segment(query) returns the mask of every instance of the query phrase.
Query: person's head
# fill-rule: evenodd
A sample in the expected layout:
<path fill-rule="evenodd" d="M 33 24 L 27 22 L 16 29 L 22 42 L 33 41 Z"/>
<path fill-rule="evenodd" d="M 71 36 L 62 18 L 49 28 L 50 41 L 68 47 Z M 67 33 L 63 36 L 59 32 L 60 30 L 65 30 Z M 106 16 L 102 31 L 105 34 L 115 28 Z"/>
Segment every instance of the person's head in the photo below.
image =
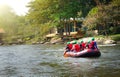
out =
<path fill-rule="evenodd" d="M 90 39 L 93 41 L 96 39 L 93 37 Z"/>
<path fill-rule="evenodd" d="M 81 40 L 80 43 L 83 43 L 83 40 Z"/>
<path fill-rule="evenodd" d="M 75 40 L 71 43 L 73 44 L 77 44 L 77 41 Z"/>
<path fill-rule="evenodd" d="M 90 41 L 89 39 L 87 43 L 88 43 L 89 45 Z"/>

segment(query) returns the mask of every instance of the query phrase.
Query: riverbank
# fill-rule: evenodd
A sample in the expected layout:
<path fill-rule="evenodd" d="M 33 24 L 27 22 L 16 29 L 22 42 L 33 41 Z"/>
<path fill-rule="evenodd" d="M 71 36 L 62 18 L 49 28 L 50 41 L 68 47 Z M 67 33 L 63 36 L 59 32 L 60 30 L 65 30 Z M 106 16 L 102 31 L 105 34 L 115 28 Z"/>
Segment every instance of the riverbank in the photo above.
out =
<path fill-rule="evenodd" d="M 0 45 L 17 45 L 30 44 L 66 44 L 66 42 L 76 40 L 74 39 L 63 39 L 56 37 L 58 38 L 54 37 L 52 38 L 48 41 L 45 40 L 41 41 L 35 41 L 31 39 L 32 40 L 27 41 L 23 41 L 19 39 L 16 39 L 16 42 L 15 40 L 10 42 L 4 42 L 0 43 Z M 104 36 L 102 35 L 98 36 L 94 36 L 95 39 L 97 43 L 101 45 L 108 44 L 120 44 L 120 34 L 115 34 L 117 35 Z M 85 37 L 77 39 L 78 40 L 82 40 L 86 42 L 92 38 L 93 37 Z"/>
<path fill-rule="evenodd" d="M 108 44 L 120 44 L 120 34 L 116 34 L 116 35 L 102 36 L 103 35 L 98 36 L 94 36 L 95 39 L 97 43 L 101 45 Z M 73 40 L 61 40 L 60 38 L 56 39 L 52 38 L 54 39 L 52 39 L 48 42 L 43 43 L 46 44 L 66 44 L 66 42 L 71 41 Z M 77 40 L 84 40 L 82 41 L 86 42 L 92 38 L 93 37 L 84 37 Z"/>

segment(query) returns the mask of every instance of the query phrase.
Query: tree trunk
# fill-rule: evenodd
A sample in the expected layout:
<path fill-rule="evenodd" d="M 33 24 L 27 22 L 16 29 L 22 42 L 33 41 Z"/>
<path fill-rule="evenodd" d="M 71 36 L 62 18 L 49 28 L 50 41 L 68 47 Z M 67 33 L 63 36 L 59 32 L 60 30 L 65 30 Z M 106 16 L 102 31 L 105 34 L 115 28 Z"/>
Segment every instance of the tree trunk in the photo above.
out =
<path fill-rule="evenodd" d="M 74 33 L 76 30 L 76 22 L 75 18 L 73 18 L 74 26 Z"/>
<path fill-rule="evenodd" d="M 70 36 L 70 20 L 69 18 L 68 27 L 68 33 Z"/>

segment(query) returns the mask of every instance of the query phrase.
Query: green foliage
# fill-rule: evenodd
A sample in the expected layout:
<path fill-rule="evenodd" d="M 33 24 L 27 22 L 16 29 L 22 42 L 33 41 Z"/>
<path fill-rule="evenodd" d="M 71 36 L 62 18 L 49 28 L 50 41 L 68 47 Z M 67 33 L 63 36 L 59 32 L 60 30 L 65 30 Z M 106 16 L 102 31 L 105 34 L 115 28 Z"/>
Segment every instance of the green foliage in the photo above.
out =
<path fill-rule="evenodd" d="M 79 11 L 80 12 L 81 10 L 81 14 L 80 15 L 84 17 L 85 17 L 90 9 L 96 5 L 94 1 L 88 0 L 79 0 L 81 1 L 77 0 L 76 1 L 74 0 L 45 0 L 47 1 L 43 0 L 35 0 L 31 2 L 30 2 L 28 6 L 30 8 L 29 13 L 27 16 L 29 20 L 33 23 L 39 23 L 37 24 L 46 23 L 52 20 L 52 22 L 57 22 L 57 24 L 60 18 L 64 18 L 77 17 Z"/>
<path fill-rule="evenodd" d="M 90 10 L 92 11 L 89 11 L 88 15 L 84 21 L 83 22 L 84 25 L 88 27 L 88 29 L 94 29 L 92 28 L 96 27 L 96 25 L 98 21 L 97 22 L 97 17 L 96 17 L 98 13 L 98 7 L 95 7 Z"/>
<path fill-rule="evenodd" d="M 44 35 L 48 34 L 48 33 L 51 28 L 50 23 L 52 22 L 47 22 L 49 23 L 41 24 L 40 31 L 40 37 L 41 35 L 43 39 Z"/>
<path fill-rule="evenodd" d="M 116 34 L 118 35 L 112 35 L 110 36 L 113 40 L 118 41 L 120 41 L 120 34 Z"/>
<path fill-rule="evenodd" d="M 101 5 L 100 5 L 96 7 L 91 10 L 86 18 L 83 23 L 84 25 L 88 27 L 89 30 L 93 29 L 97 29 L 101 27 L 102 27 L 102 30 L 98 32 L 104 31 L 104 33 L 110 34 L 111 32 L 114 33 L 119 33 L 119 30 L 117 28 L 119 27 L 116 27 L 120 24 L 118 24 L 120 19 L 119 16 L 120 18 L 119 12 L 120 14 L 119 7 L 120 3 L 119 5 L 116 5 L 118 1 L 116 0 L 110 3 L 111 4 L 103 5 L 105 4 Z"/>
<path fill-rule="evenodd" d="M 92 11 L 89 11 L 88 16 L 93 16 L 97 14 L 98 12 L 98 7 L 95 7 L 90 10 Z"/>
<path fill-rule="evenodd" d="M 113 0 L 112 3 L 113 6 L 120 6 L 120 0 Z"/>
<path fill-rule="evenodd" d="M 79 2 L 79 6 L 80 10 L 79 11 L 81 14 L 80 15 L 78 14 L 79 17 L 86 17 L 91 9 L 95 7 L 96 6 L 96 2 L 93 0 L 80 0 Z"/>

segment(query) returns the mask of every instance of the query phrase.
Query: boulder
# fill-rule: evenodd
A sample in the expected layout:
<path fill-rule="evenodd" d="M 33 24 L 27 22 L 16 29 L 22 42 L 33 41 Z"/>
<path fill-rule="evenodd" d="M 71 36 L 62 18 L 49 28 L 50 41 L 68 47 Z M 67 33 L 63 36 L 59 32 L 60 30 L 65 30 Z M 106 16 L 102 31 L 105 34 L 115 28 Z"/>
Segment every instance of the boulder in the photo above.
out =
<path fill-rule="evenodd" d="M 116 44 L 116 41 L 112 40 L 107 40 L 102 43 L 106 44 Z"/>
<path fill-rule="evenodd" d="M 62 42 L 61 38 L 57 38 L 59 39 L 51 39 L 50 43 L 53 44 L 59 43 Z"/>

